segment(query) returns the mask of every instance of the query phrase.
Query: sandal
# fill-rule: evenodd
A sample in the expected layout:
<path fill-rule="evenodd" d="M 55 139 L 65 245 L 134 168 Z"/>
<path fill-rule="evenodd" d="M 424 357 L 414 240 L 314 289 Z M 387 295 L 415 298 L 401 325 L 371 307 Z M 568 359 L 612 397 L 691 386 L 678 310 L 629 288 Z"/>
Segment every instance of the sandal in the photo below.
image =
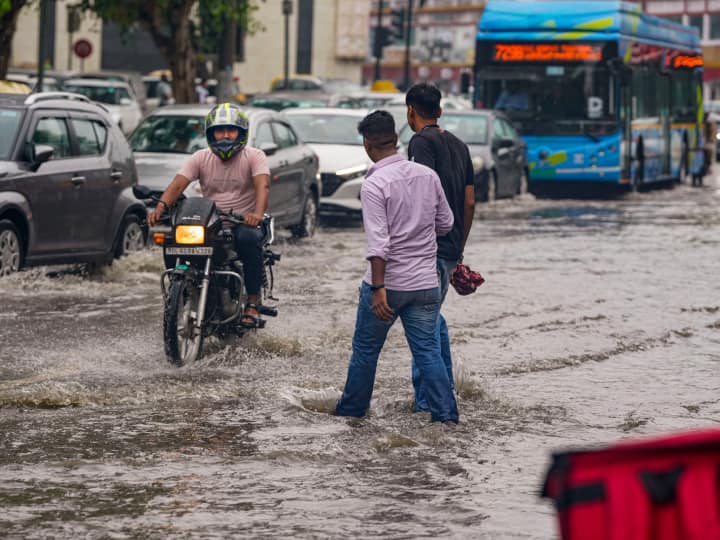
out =
<path fill-rule="evenodd" d="M 257 304 L 252 303 L 248 303 L 245 307 L 245 313 L 241 317 L 239 323 L 242 326 L 246 328 L 257 328 L 259 325 L 259 308 Z M 258 314 L 256 315 L 247 312 L 248 309 L 253 309 Z"/>

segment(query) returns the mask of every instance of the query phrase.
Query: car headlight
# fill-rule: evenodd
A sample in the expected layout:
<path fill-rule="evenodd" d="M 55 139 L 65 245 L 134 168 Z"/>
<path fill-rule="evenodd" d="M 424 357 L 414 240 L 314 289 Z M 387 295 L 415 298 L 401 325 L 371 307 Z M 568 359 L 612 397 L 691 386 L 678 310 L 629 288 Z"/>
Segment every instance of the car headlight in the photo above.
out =
<path fill-rule="evenodd" d="M 472 161 L 473 168 L 475 172 L 481 171 L 484 167 L 484 161 L 480 156 L 477 156 L 473 157 L 471 161 Z"/>
<path fill-rule="evenodd" d="M 345 180 L 356 179 L 354 178 L 362 177 L 366 174 L 368 167 L 364 164 L 356 166 L 343 169 L 341 169 L 335 172 L 335 175 L 344 179 Z"/>
<path fill-rule="evenodd" d="M 198 225 L 178 225 L 175 230 L 175 242 L 178 244 L 204 244 L 204 237 L 205 227 Z"/>
<path fill-rule="evenodd" d="M 111 117 L 114 123 L 116 124 L 120 124 L 122 118 L 120 114 L 116 112 L 112 112 L 114 113 L 111 113 Z"/>

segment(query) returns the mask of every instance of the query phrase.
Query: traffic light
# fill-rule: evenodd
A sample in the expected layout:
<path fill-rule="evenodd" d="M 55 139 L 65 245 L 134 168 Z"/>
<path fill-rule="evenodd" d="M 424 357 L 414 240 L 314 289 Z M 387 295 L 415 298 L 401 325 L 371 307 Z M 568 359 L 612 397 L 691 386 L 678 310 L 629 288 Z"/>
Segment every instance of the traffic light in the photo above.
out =
<path fill-rule="evenodd" d="M 383 47 L 391 44 L 393 40 L 392 36 L 392 32 L 389 28 L 383 27 L 375 27 L 375 33 L 373 47 L 373 56 L 377 58 L 382 58 L 382 51 Z"/>
<path fill-rule="evenodd" d="M 404 40 L 405 36 L 405 26 L 406 12 L 405 8 L 391 10 L 391 33 L 394 40 L 400 41 Z"/>

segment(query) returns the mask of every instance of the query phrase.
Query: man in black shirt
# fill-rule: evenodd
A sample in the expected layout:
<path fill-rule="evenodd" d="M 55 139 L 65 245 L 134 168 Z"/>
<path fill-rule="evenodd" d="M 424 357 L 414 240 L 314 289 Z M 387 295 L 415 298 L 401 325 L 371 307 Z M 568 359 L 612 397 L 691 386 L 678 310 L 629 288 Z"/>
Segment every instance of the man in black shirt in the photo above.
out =
<path fill-rule="evenodd" d="M 410 88 L 406 95 L 407 115 L 408 124 L 415 134 L 409 142 L 408 151 L 409 159 L 432 168 L 439 176 L 446 197 L 454 216 L 454 225 L 449 234 L 437 238 L 438 246 L 437 263 L 441 292 L 441 304 L 445 297 L 449 284 L 449 279 L 456 265 L 462 260 L 464 249 L 470 230 L 474 213 L 475 198 L 474 187 L 474 170 L 467 145 L 449 132 L 438 127 L 437 122 L 442 113 L 440 105 L 441 95 L 437 87 L 426 83 L 419 83 Z M 448 330 L 444 317 L 440 313 L 437 330 L 441 346 L 441 352 L 451 383 L 454 387 L 452 363 Z M 416 410 L 427 410 L 427 402 L 423 392 L 421 375 L 413 360 L 412 375 L 415 392 Z"/>

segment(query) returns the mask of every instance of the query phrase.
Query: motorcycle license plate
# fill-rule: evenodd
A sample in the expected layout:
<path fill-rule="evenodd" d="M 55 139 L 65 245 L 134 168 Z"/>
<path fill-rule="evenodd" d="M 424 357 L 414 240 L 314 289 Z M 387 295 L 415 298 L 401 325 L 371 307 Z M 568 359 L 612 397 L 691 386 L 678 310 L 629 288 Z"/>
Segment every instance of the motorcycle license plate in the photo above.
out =
<path fill-rule="evenodd" d="M 168 247 L 164 250 L 166 255 L 183 255 L 187 256 L 198 255 L 205 256 L 213 254 L 213 247 L 201 246 L 196 247 Z"/>

